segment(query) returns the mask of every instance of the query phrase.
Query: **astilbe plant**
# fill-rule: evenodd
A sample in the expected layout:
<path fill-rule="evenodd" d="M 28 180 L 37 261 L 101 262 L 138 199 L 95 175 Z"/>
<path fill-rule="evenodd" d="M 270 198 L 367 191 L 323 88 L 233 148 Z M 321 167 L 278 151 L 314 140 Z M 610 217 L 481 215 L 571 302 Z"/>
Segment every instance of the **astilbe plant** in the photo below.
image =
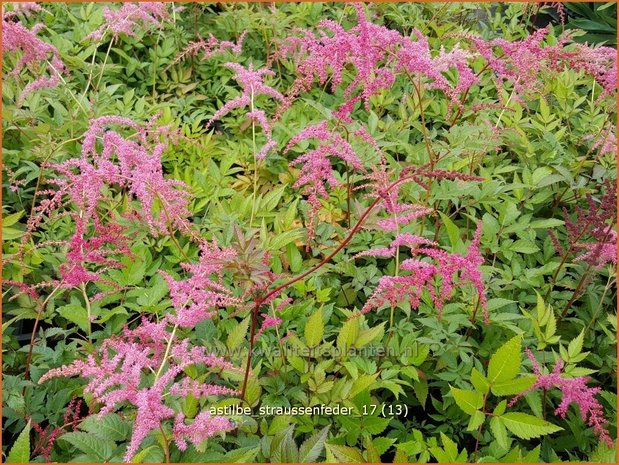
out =
<path fill-rule="evenodd" d="M 166 4 L 162 2 L 128 2 L 123 4 L 119 9 L 113 9 L 109 7 L 104 7 L 104 22 L 100 27 L 88 35 L 86 39 L 101 40 L 108 30 L 115 41 L 122 34 L 134 37 L 139 24 L 144 25 L 153 25 L 157 27 L 161 27 L 164 21 L 169 17 L 168 8 Z"/>
<path fill-rule="evenodd" d="M 136 410 L 132 436 L 123 459 L 129 463 L 145 438 L 153 431 L 160 430 L 166 443 L 166 458 L 169 462 L 169 441 L 164 428 L 165 422 L 173 422 L 171 438 L 181 450 L 185 450 L 188 440 L 197 446 L 210 437 L 220 432 L 232 429 L 233 425 L 228 418 L 212 415 L 206 410 L 197 415 L 188 426 L 184 413 L 175 410 L 174 398 L 183 398 L 190 393 L 197 398 L 237 394 L 236 390 L 212 383 L 206 383 L 188 377 L 184 370 L 190 366 L 200 365 L 210 370 L 223 371 L 237 370 L 233 365 L 200 346 L 193 346 L 188 338 L 182 338 L 175 334 L 175 330 L 169 331 L 170 323 L 166 317 L 156 323 L 144 319 L 135 329 L 124 328 L 121 335 L 108 338 L 99 347 L 96 354 L 91 354 L 84 360 L 78 360 L 69 365 L 50 370 L 38 380 L 40 384 L 57 377 L 80 376 L 89 380 L 84 392 L 91 395 L 94 402 L 101 405 L 99 416 L 112 412 L 122 405 L 131 404 Z"/>
<path fill-rule="evenodd" d="M 588 377 L 572 377 L 562 376 L 563 361 L 559 358 L 556 362 L 553 371 L 549 373 L 543 373 L 539 364 L 530 350 L 524 349 L 533 367 L 534 374 L 538 377 L 532 387 L 514 397 L 507 405 L 512 406 L 521 398 L 531 391 L 538 389 L 548 390 L 559 389 L 562 395 L 561 401 L 555 410 L 555 415 L 562 418 L 566 417 L 569 406 L 573 403 L 578 406 L 582 420 L 590 426 L 602 442 L 611 448 L 613 443 L 605 427 L 609 423 L 604 417 L 603 407 L 595 397 L 602 387 L 587 387 Z"/>
<path fill-rule="evenodd" d="M 6 11 L 4 5 L 2 13 L 2 47 L 5 52 L 18 53 L 19 57 L 9 75 L 17 76 L 25 69 L 29 69 L 36 78 L 25 86 L 18 98 L 18 104 L 22 103 L 27 95 L 39 89 L 58 86 L 62 79 L 62 74 L 67 72 L 65 65 L 56 47 L 41 40 L 35 35 L 45 26 L 39 23 L 29 29 L 16 17 L 19 13 L 28 15 L 31 11 L 37 11 L 41 8 L 34 3 L 27 8 L 22 8 L 11 11 Z"/>

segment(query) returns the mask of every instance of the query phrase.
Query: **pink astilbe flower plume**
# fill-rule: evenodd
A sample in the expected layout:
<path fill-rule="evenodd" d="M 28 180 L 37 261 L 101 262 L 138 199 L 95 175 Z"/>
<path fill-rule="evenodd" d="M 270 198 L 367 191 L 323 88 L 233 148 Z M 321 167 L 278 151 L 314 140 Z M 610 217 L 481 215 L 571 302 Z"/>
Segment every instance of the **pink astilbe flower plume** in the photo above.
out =
<path fill-rule="evenodd" d="M 428 79 L 428 87 L 438 89 L 446 93 L 452 104 L 460 105 L 456 97 L 478 80 L 467 62 L 471 55 L 457 46 L 451 51 L 441 50 L 437 57 L 432 56 L 427 39 L 418 30 L 413 30 L 414 40 L 395 31 L 368 21 L 362 3 L 355 4 L 357 25 L 347 30 L 333 20 L 322 20 L 319 25 L 322 31 L 317 35 L 309 31 L 300 31 L 302 35 L 289 37 L 283 41 L 275 58 L 291 57 L 294 61 L 298 76 L 286 95 L 286 100 L 276 115 L 281 115 L 301 92 L 309 90 L 316 79 L 323 86 L 330 78 L 333 91 L 342 85 L 344 98 L 348 99 L 336 112 L 336 116 L 346 122 L 350 122 L 350 114 L 357 102 L 363 101 L 366 110 L 370 110 L 370 98 L 393 85 L 398 73 L 418 74 Z M 451 68 L 458 70 L 458 81 L 454 86 L 443 74 Z M 353 69 L 355 74 L 349 82 L 344 77 L 348 69 Z"/>
<path fill-rule="evenodd" d="M 57 86 L 61 81 L 61 75 L 66 73 L 66 68 L 56 47 L 41 40 L 36 35 L 45 25 L 36 23 L 30 30 L 19 21 L 15 20 L 16 11 L 3 11 L 2 18 L 2 45 L 4 52 L 17 52 L 21 54 L 9 76 L 17 76 L 25 68 L 30 69 L 37 78 L 26 85 L 18 98 L 17 104 L 21 104 L 27 95 L 41 88 L 48 88 Z M 43 64 L 47 75 L 40 72 Z M 36 7 L 32 7 L 31 11 L 37 11 Z"/>
<path fill-rule="evenodd" d="M 172 301 L 175 311 L 175 315 L 170 317 L 172 322 L 182 327 L 193 327 L 201 321 L 211 318 L 217 314 L 220 307 L 233 306 L 238 306 L 242 303 L 240 299 L 234 297 L 228 289 L 222 283 L 222 273 L 227 264 L 235 256 L 234 249 L 221 249 L 214 244 L 204 242 L 201 246 L 200 262 L 193 264 L 182 263 L 181 267 L 191 275 L 187 278 L 177 281 L 164 271 L 160 272 L 168 284 Z"/>
<path fill-rule="evenodd" d="M 484 261 L 479 249 L 479 243 L 481 236 L 481 223 L 479 223 L 466 255 L 447 252 L 438 248 L 435 243 L 424 238 L 408 234 L 399 235 L 388 247 L 370 250 L 358 255 L 363 256 L 388 257 L 395 254 L 399 246 L 408 246 L 414 258 L 407 259 L 401 263 L 401 269 L 410 273 L 402 276 L 384 276 L 380 278 L 377 288 L 373 292 L 360 312 L 354 316 L 367 313 L 386 304 L 393 306 L 400 302 L 407 300 L 412 309 L 417 309 L 421 301 L 422 293 L 424 289 L 428 292 L 438 312 L 440 319 L 444 304 L 451 298 L 454 288 L 468 284 L 472 284 L 476 291 L 479 301 L 479 305 L 484 309 L 484 323 L 489 324 L 489 317 L 482 275 L 479 267 Z M 432 259 L 434 263 L 422 260 L 423 255 Z M 454 278 L 457 274 L 459 278 L 457 282 Z M 439 288 L 437 293 L 437 283 Z"/>
<path fill-rule="evenodd" d="M 201 39 L 189 43 L 185 48 L 168 67 L 168 68 L 190 56 L 195 57 L 202 51 L 202 60 L 206 60 L 214 56 L 222 53 L 228 50 L 235 54 L 241 53 L 243 41 L 246 35 L 246 31 L 243 31 L 238 38 L 236 43 L 229 41 L 222 41 L 210 34 L 208 39 Z"/>
<path fill-rule="evenodd" d="M 579 407 L 581 419 L 594 429 L 595 433 L 608 447 L 612 447 L 613 443 L 605 427 L 608 422 L 604 417 L 602 406 L 595 397 L 602 387 L 588 387 L 587 382 L 591 379 L 587 377 L 579 377 L 569 378 L 560 376 L 563 365 L 563 361 L 558 357 L 552 373 L 544 374 L 539 364 L 528 347 L 525 351 L 532 364 L 534 373 L 538 377 L 532 387 L 516 396 L 509 402 L 508 406 L 512 406 L 521 398 L 531 391 L 538 389 L 550 390 L 556 388 L 562 392 L 562 398 L 554 413 L 563 419 L 566 417 L 569 406 L 574 403 Z"/>
<path fill-rule="evenodd" d="M 304 140 L 314 139 L 319 140 L 317 148 L 309 151 L 290 162 L 290 166 L 301 165 L 301 174 L 292 187 L 297 188 L 303 188 L 303 194 L 307 196 L 307 201 L 310 206 L 308 230 L 309 239 L 314 237 L 314 221 L 321 204 L 320 198 L 328 198 L 327 184 L 333 188 L 340 186 L 333 173 L 333 167 L 329 157 L 339 158 L 353 169 L 364 172 L 365 168 L 349 142 L 344 139 L 341 135 L 329 128 L 327 122 L 323 122 L 307 127 L 291 139 L 283 152 L 288 153 L 293 146 Z"/>
<path fill-rule="evenodd" d="M 122 32 L 129 36 L 136 37 L 136 30 L 140 22 L 143 26 L 152 25 L 158 27 L 162 27 L 163 21 L 169 17 L 166 4 L 162 2 L 140 2 L 138 3 L 128 2 L 123 4 L 120 8 L 115 10 L 108 7 L 104 7 L 104 22 L 100 27 L 88 35 L 85 39 L 101 40 L 108 30 L 114 39 L 116 41 Z"/>
<path fill-rule="evenodd" d="M 225 417 L 209 417 L 213 421 L 207 422 L 205 412 L 196 417 L 196 428 L 201 425 L 201 433 L 194 436 L 185 428 L 180 428 L 179 415 L 174 409 L 175 402 L 166 403 L 168 393 L 172 396 L 183 397 L 190 392 L 197 397 L 236 395 L 235 390 L 212 384 L 202 384 L 186 376 L 184 369 L 192 365 L 203 365 L 210 369 L 239 371 L 235 366 L 198 346 L 190 346 L 189 339 L 181 339 L 172 332 L 168 331 L 169 321 L 165 318 L 155 324 L 145 319 L 136 329 L 124 328 L 122 334 L 105 340 L 99 348 L 96 355 L 91 354 L 84 360 L 78 360 L 69 365 L 50 370 L 40 378 L 39 384 L 56 377 L 80 376 L 89 380 L 84 392 L 92 395 L 94 401 L 102 405 L 99 416 L 112 412 L 122 403 L 126 402 L 137 408 L 131 440 L 125 454 L 124 460 L 129 463 L 142 442 L 152 431 L 160 429 L 163 422 L 176 418 L 173 431 L 173 438 L 181 447 L 188 433 L 191 439 L 205 438 L 218 432 L 232 429 L 231 423 Z"/>
<path fill-rule="evenodd" d="M 272 137 L 272 126 L 267 120 L 265 113 L 261 110 L 257 110 L 254 105 L 255 97 L 259 95 L 264 95 L 280 101 L 284 100 L 283 96 L 280 92 L 264 83 L 263 80 L 265 76 L 273 76 L 274 72 L 269 69 L 261 69 L 255 70 L 252 63 L 246 69 L 238 63 L 225 63 L 225 66 L 235 71 L 235 79 L 241 87 L 243 93 L 229 101 L 213 115 L 206 125 L 207 129 L 217 120 L 237 108 L 251 107 L 246 117 L 258 124 L 262 129 L 266 138 L 266 144 L 257 155 L 258 159 L 264 159 L 268 153 L 274 148 L 276 144 Z"/>

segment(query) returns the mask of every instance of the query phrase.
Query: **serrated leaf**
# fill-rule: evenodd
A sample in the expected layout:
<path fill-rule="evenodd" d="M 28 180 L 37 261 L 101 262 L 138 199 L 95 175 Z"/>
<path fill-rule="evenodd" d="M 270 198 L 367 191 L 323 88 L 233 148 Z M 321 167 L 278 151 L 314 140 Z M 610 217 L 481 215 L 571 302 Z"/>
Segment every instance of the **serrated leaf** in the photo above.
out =
<path fill-rule="evenodd" d="M 382 339 L 384 332 L 384 326 L 387 324 L 384 322 L 379 325 L 369 329 L 361 331 L 359 335 L 354 344 L 356 348 L 361 348 L 368 344 L 377 339 Z"/>
<path fill-rule="evenodd" d="M 80 329 L 86 331 L 88 327 L 88 314 L 85 308 L 78 304 L 70 304 L 58 308 L 57 311 L 62 317 L 79 326 Z"/>
<path fill-rule="evenodd" d="M 119 417 L 117 414 L 110 413 L 100 418 L 96 415 L 91 415 L 81 422 L 79 428 L 105 440 L 120 441 L 127 439 L 131 430 L 130 424 Z"/>
<path fill-rule="evenodd" d="M 571 341 L 568 345 L 568 354 L 571 360 L 578 355 L 582 350 L 584 338 L 584 329 L 578 336 Z"/>
<path fill-rule="evenodd" d="M 535 438 L 563 430 L 564 429 L 544 420 L 531 415 L 519 412 L 511 412 L 505 414 L 500 417 L 508 430 L 521 439 L 528 439 Z"/>
<path fill-rule="evenodd" d="M 470 418 L 469 423 L 467 429 L 467 431 L 473 431 L 479 428 L 479 427 L 485 420 L 485 415 L 480 411 L 475 411 L 471 417 Z"/>
<path fill-rule="evenodd" d="M 506 429 L 501 417 L 496 416 L 491 418 L 490 423 L 490 429 L 495 439 L 499 445 L 503 449 L 507 449 L 509 446 Z"/>
<path fill-rule="evenodd" d="M 79 450 L 87 455 L 91 460 L 104 461 L 109 461 L 113 453 L 114 445 L 111 441 L 103 440 L 89 433 L 79 431 L 77 432 L 70 432 L 64 434 L 59 438 L 71 444 Z"/>
<path fill-rule="evenodd" d="M 489 391 L 490 385 L 485 377 L 475 368 L 473 368 L 471 374 L 471 382 L 477 391 L 483 394 L 485 394 Z"/>
<path fill-rule="evenodd" d="M 28 463 L 30 460 L 30 437 L 31 423 L 29 420 L 26 425 L 20 434 L 11 448 L 6 460 L 6 463 Z"/>
<path fill-rule="evenodd" d="M 331 452 L 338 462 L 343 463 L 364 463 L 365 461 L 360 451 L 354 448 L 342 445 L 326 444 L 326 448 Z"/>
<path fill-rule="evenodd" d="M 314 347 L 321 343 L 324 333 L 324 325 L 323 318 L 322 305 L 318 310 L 313 313 L 308 320 L 305 326 L 304 331 L 305 340 L 308 347 Z"/>
<path fill-rule="evenodd" d="M 343 326 L 338 335 L 337 340 L 337 346 L 340 351 L 345 352 L 351 347 L 357 339 L 359 332 L 359 318 L 354 318 L 344 322 Z"/>
<path fill-rule="evenodd" d="M 236 325 L 228 335 L 226 342 L 226 345 L 229 350 L 233 350 L 238 347 L 241 343 L 245 341 L 247 334 L 250 322 L 250 315 Z"/>
<path fill-rule="evenodd" d="M 536 376 L 525 376 L 506 381 L 499 383 L 493 384 L 491 388 L 493 394 L 498 396 L 513 395 L 518 394 L 530 388 L 534 384 L 536 380 Z"/>
<path fill-rule="evenodd" d="M 509 340 L 494 353 L 490 359 L 488 369 L 488 379 L 491 384 L 504 382 L 512 379 L 520 372 L 521 352 L 521 336 L 518 335 Z"/>
<path fill-rule="evenodd" d="M 330 427 L 331 426 L 327 426 L 314 434 L 302 443 L 299 449 L 299 462 L 304 463 L 311 463 L 316 461 L 325 447 L 325 443 Z"/>
<path fill-rule="evenodd" d="M 450 386 L 451 391 L 457 406 L 466 413 L 472 415 L 479 409 L 483 406 L 483 395 L 479 392 L 467 391 L 456 388 Z"/>

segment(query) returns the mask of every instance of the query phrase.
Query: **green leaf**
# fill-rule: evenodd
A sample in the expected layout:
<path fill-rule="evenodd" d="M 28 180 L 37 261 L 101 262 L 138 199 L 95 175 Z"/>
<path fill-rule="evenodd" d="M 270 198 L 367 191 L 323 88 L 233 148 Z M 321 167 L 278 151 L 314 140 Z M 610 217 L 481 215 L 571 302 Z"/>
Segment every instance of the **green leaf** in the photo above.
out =
<path fill-rule="evenodd" d="M 363 463 L 366 462 L 359 450 L 351 447 L 340 445 L 330 444 L 326 444 L 326 448 L 333 456 L 338 462 L 343 463 Z"/>
<path fill-rule="evenodd" d="M 318 310 L 311 315 L 306 324 L 304 329 L 304 333 L 306 344 L 310 347 L 314 347 L 321 343 L 324 333 L 324 325 L 323 318 L 322 305 Z"/>
<path fill-rule="evenodd" d="M 31 423 L 29 420 L 26 425 L 16 440 L 11 449 L 6 460 L 6 463 L 28 463 L 30 460 L 30 437 Z"/>
<path fill-rule="evenodd" d="M 299 449 L 299 462 L 304 463 L 309 463 L 316 462 L 322 451 L 323 451 L 330 426 L 326 426 L 321 430 L 315 433 L 309 438 L 302 443 Z"/>
<path fill-rule="evenodd" d="M 365 390 L 374 384 L 378 375 L 378 373 L 370 375 L 363 375 L 361 376 L 353 382 L 349 395 L 350 398 L 354 398 L 358 394 Z"/>
<path fill-rule="evenodd" d="M 569 343 L 568 348 L 568 354 L 571 360 L 578 355 L 579 355 L 582 350 L 584 338 L 584 329 L 580 334 Z"/>
<path fill-rule="evenodd" d="M 377 339 L 381 340 L 384 334 L 384 326 L 387 324 L 384 322 L 379 325 L 369 329 L 361 331 L 359 335 L 354 344 L 356 348 L 360 348 L 368 344 Z"/>
<path fill-rule="evenodd" d="M 105 440 L 120 441 L 127 439 L 131 431 L 130 423 L 122 419 L 115 413 L 110 413 L 101 418 L 96 415 L 91 415 L 81 422 L 79 428 L 98 437 Z"/>
<path fill-rule="evenodd" d="M 477 391 L 483 394 L 485 394 L 489 391 L 490 385 L 485 377 L 475 368 L 473 368 L 471 374 L 471 382 Z"/>
<path fill-rule="evenodd" d="M 337 346 L 341 351 L 345 351 L 349 349 L 354 343 L 357 339 L 359 332 L 359 318 L 353 318 L 344 322 L 344 323 L 340 332 L 337 338 Z"/>
<path fill-rule="evenodd" d="M 494 353 L 490 359 L 488 370 L 488 378 L 491 384 L 504 382 L 512 379 L 520 372 L 521 342 L 521 336 L 517 335 L 508 341 Z"/>
<path fill-rule="evenodd" d="M 250 322 L 250 315 L 236 325 L 229 334 L 226 341 L 226 345 L 229 350 L 233 350 L 236 348 L 245 340 Z"/>
<path fill-rule="evenodd" d="M 441 212 L 439 212 L 442 222 L 445 227 L 451 246 L 454 251 L 461 241 L 459 228 L 453 223 L 449 217 Z"/>
<path fill-rule="evenodd" d="M 499 383 L 493 384 L 491 388 L 493 394 L 497 396 L 501 396 L 512 395 L 518 394 L 530 388 L 535 382 L 537 376 L 530 375 L 518 378 L 517 378 Z"/>
<path fill-rule="evenodd" d="M 483 406 L 483 395 L 479 392 L 467 391 L 456 388 L 450 386 L 451 392 L 457 405 L 467 414 L 472 415 L 479 409 Z"/>
<path fill-rule="evenodd" d="M 480 425 L 485 421 L 485 417 L 484 413 L 478 410 L 474 412 L 472 416 L 470 418 L 469 424 L 467 428 L 467 431 L 473 431 L 479 428 Z"/>
<path fill-rule="evenodd" d="M 505 426 L 501 417 L 495 416 L 490 419 L 490 429 L 495 439 L 499 445 L 503 449 L 508 449 L 509 446 L 507 434 Z"/>
<path fill-rule="evenodd" d="M 78 304 L 70 304 L 65 306 L 59 307 L 57 310 L 62 317 L 79 326 L 79 328 L 85 331 L 88 329 L 88 314 L 85 308 Z"/>
<path fill-rule="evenodd" d="M 100 461 L 109 461 L 113 453 L 114 445 L 111 441 L 103 440 L 89 433 L 79 431 L 77 432 L 70 432 L 64 434 L 59 438 L 73 445 L 79 450 L 87 455 L 89 459 Z"/>
<path fill-rule="evenodd" d="M 501 417 L 506 428 L 515 435 L 522 439 L 528 439 L 540 437 L 540 436 L 557 432 L 562 430 L 562 428 L 551 423 L 531 415 L 519 412 L 511 412 L 505 414 Z"/>

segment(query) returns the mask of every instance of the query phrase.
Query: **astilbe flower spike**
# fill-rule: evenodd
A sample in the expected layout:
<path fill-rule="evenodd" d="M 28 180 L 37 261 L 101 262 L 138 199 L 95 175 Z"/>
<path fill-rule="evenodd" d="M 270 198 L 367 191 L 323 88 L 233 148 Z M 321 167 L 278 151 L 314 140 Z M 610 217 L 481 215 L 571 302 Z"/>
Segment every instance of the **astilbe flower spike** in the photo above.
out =
<path fill-rule="evenodd" d="M 424 238 L 408 234 L 399 235 L 388 247 L 370 250 L 358 255 L 363 256 L 388 257 L 395 253 L 399 246 L 406 246 L 411 248 L 411 254 L 416 257 L 424 255 L 432 259 L 434 263 L 425 261 L 420 258 L 409 258 L 402 262 L 401 269 L 411 274 L 396 276 L 384 276 L 380 278 L 377 288 L 373 292 L 360 312 L 354 316 L 365 314 L 386 304 L 394 306 L 399 302 L 407 300 L 412 309 L 417 309 L 421 301 L 422 293 L 424 289 L 429 293 L 440 317 L 445 302 L 450 299 L 454 288 L 466 284 L 472 284 L 476 291 L 479 301 L 479 305 L 484 309 L 484 319 L 485 325 L 489 323 L 487 304 L 480 266 L 484 261 L 479 249 L 479 244 L 481 236 L 481 223 L 479 223 L 466 255 L 447 252 L 436 247 L 434 243 Z M 440 280 L 440 291 L 436 290 L 437 279 Z M 454 281 L 455 274 L 459 275 L 458 282 Z"/>
<path fill-rule="evenodd" d="M 340 186 L 333 173 L 333 168 L 329 157 L 338 158 L 355 170 L 365 171 L 363 164 L 348 141 L 339 134 L 329 128 L 327 121 L 307 127 L 291 139 L 284 150 L 287 154 L 293 146 L 304 140 L 315 139 L 319 141 L 316 148 L 307 152 L 290 162 L 290 166 L 301 165 L 301 174 L 294 184 L 293 188 L 303 188 L 303 194 L 307 196 L 307 201 L 310 206 L 308 232 L 308 238 L 311 239 L 314 235 L 314 220 L 321 205 L 320 198 L 328 198 L 327 184 L 333 188 Z"/>
<path fill-rule="evenodd" d="M 561 376 L 561 371 L 563 367 L 563 361 L 558 357 L 552 373 L 544 374 L 532 352 L 528 348 L 524 350 L 532 364 L 534 373 L 538 377 L 532 387 L 516 396 L 509 402 L 508 406 L 512 406 L 521 398 L 533 390 L 540 389 L 549 390 L 557 387 L 563 395 L 560 403 L 555 410 L 555 415 L 565 419 L 568 407 L 574 402 L 579 408 L 581 419 L 594 429 L 595 434 L 610 448 L 613 443 L 605 427 L 608 422 L 604 417 L 602 406 L 595 397 L 602 387 L 588 387 L 587 383 L 591 378 L 583 377 L 566 378 Z"/>
<path fill-rule="evenodd" d="M 40 378 L 39 383 L 61 376 L 79 376 L 89 379 L 83 392 L 91 394 L 95 402 L 102 404 L 99 417 L 113 411 L 122 403 L 127 402 L 135 407 L 137 411 L 132 437 L 124 458 L 126 462 L 130 462 L 142 442 L 150 432 L 159 429 L 164 421 L 176 418 L 173 430 L 173 439 L 182 447 L 186 445 L 185 436 L 189 435 L 191 441 L 200 441 L 220 431 L 230 430 L 232 426 L 227 418 L 216 416 L 212 417 L 202 414 L 193 421 L 200 433 L 193 434 L 181 425 L 182 419 L 166 401 L 166 390 L 173 396 L 183 396 L 190 392 L 199 397 L 223 395 L 235 395 L 237 391 L 220 386 L 204 384 L 199 386 L 195 380 L 187 378 L 184 370 L 191 365 L 203 365 L 208 368 L 220 370 L 239 370 L 230 363 L 213 354 L 208 353 L 204 347 L 190 346 L 189 339 L 180 339 L 168 330 L 169 321 L 165 318 L 157 323 L 150 322 L 144 319 L 134 330 L 125 327 L 122 334 L 105 340 L 99 348 L 96 356 L 92 354 L 85 360 L 78 360 L 69 365 L 50 370 Z M 180 375 L 182 380 L 174 382 Z"/>
<path fill-rule="evenodd" d="M 60 75 L 67 71 L 56 47 L 41 40 L 36 35 L 45 25 L 36 23 L 30 30 L 15 18 L 16 11 L 2 11 L 2 47 L 5 52 L 19 52 L 21 54 L 9 76 L 16 76 L 26 67 L 30 69 L 32 73 L 38 76 L 35 80 L 26 85 L 18 98 L 17 104 L 21 104 L 27 95 L 39 89 L 54 87 L 61 83 Z M 41 75 L 41 67 L 44 63 L 48 75 Z M 38 11 L 34 7 L 32 11 Z"/>
<path fill-rule="evenodd" d="M 370 109 L 370 97 L 390 88 L 398 73 L 418 74 L 428 79 L 428 88 L 435 88 L 445 92 L 454 106 L 460 104 L 456 97 L 478 80 L 467 62 L 471 55 L 457 46 L 451 51 L 441 50 L 438 56 L 432 57 L 427 38 L 417 30 L 413 30 L 414 40 L 395 31 L 368 21 L 362 4 L 355 4 L 357 25 L 347 31 L 333 20 L 320 21 L 321 32 L 317 35 L 309 31 L 301 31 L 302 35 L 287 38 L 281 44 L 276 58 L 292 57 L 299 75 L 287 93 L 284 105 L 277 111 L 279 116 L 301 92 L 309 90 L 316 79 L 323 86 L 330 77 L 333 90 L 343 85 L 343 96 L 348 99 L 338 110 L 337 117 L 350 123 L 349 115 L 357 102 L 363 101 L 366 110 Z M 443 74 L 451 68 L 458 70 L 458 81 L 454 86 Z M 351 81 L 344 84 L 345 70 L 353 68 L 355 74 Z"/>
<path fill-rule="evenodd" d="M 242 303 L 240 299 L 234 297 L 231 293 L 223 284 L 221 279 L 223 270 L 236 254 L 232 248 L 220 249 L 217 245 L 202 242 L 199 262 L 194 264 L 181 264 L 182 268 L 191 274 L 188 278 L 177 281 L 165 271 L 159 271 L 168 284 L 172 301 L 175 311 L 175 315 L 170 317 L 171 322 L 182 327 L 193 327 L 200 322 L 216 315 L 219 308 L 229 306 L 238 306 Z M 213 275 L 219 279 L 213 279 Z"/>
<path fill-rule="evenodd" d="M 136 29 L 140 22 L 144 25 L 154 25 L 157 27 L 161 27 L 164 20 L 168 18 L 167 5 L 162 2 L 140 2 L 138 3 L 129 2 L 123 3 L 120 8 L 116 10 L 104 6 L 104 22 L 100 27 L 88 35 L 85 39 L 101 40 L 108 29 L 116 41 L 121 33 L 134 37 L 136 36 Z"/>
<path fill-rule="evenodd" d="M 255 108 L 254 103 L 255 97 L 259 95 L 264 95 L 283 102 L 284 98 L 280 92 L 263 82 L 264 76 L 273 76 L 274 72 L 266 68 L 255 70 L 252 63 L 246 69 L 238 63 L 225 63 L 225 66 L 235 71 L 235 79 L 241 87 L 243 93 L 229 101 L 213 115 L 206 125 L 207 129 L 217 120 L 237 108 L 250 107 L 247 117 L 251 120 L 255 121 L 263 130 L 266 139 L 266 143 L 257 155 L 257 159 L 264 159 L 269 152 L 274 148 L 276 144 L 272 137 L 272 125 L 268 122 L 264 112 Z"/>
<path fill-rule="evenodd" d="M 198 39 L 200 40 L 190 42 L 168 67 L 175 65 L 189 56 L 195 57 L 202 51 L 202 60 L 206 60 L 229 49 L 232 53 L 237 54 L 241 53 L 243 41 L 246 35 L 246 31 L 243 31 L 240 35 L 235 43 L 231 41 L 219 40 L 210 33 L 208 39 Z"/>

